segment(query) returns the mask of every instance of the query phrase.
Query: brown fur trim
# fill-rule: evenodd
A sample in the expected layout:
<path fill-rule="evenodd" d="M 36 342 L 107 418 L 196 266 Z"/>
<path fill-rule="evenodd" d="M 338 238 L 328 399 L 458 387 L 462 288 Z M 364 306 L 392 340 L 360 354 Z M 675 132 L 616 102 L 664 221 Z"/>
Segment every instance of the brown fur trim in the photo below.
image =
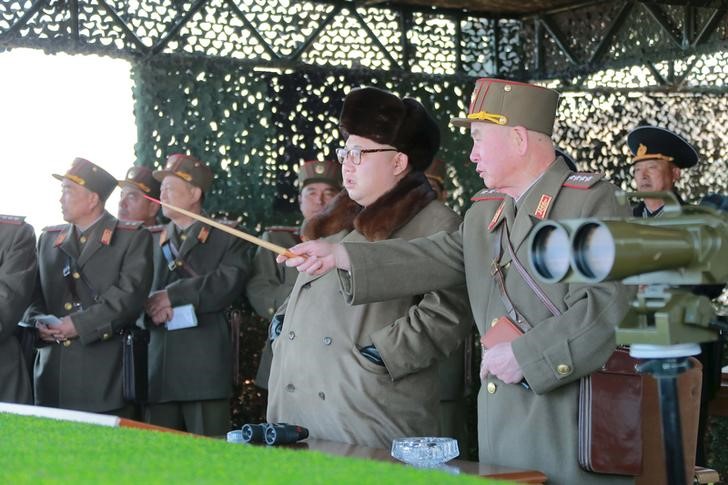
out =
<path fill-rule="evenodd" d="M 302 231 L 304 240 L 315 239 L 332 235 L 342 230 L 357 230 L 370 241 L 384 240 L 390 238 L 392 234 L 405 225 L 431 201 L 436 199 L 436 195 L 423 173 L 416 171 L 410 173 L 391 190 L 383 195 L 368 207 L 364 208 L 349 198 L 345 190 L 338 194 L 323 211 L 304 223 Z"/>

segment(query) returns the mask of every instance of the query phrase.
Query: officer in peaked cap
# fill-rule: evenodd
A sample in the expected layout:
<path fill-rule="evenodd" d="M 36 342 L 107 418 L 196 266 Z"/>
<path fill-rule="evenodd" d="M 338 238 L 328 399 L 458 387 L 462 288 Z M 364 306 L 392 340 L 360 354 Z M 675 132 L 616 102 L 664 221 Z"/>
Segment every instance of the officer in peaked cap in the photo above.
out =
<path fill-rule="evenodd" d="M 296 268 L 289 268 L 275 261 L 275 253 L 257 246 L 252 259 L 252 272 L 246 288 L 246 295 L 255 312 L 269 322 L 275 311 L 283 304 L 290 293 L 298 275 Z M 297 180 L 299 189 L 298 202 L 303 219 L 301 224 L 305 224 L 306 220 L 322 211 L 326 205 L 341 189 L 341 172 L 339 163 L 332 160 L 309 160 L 299 166 Z M 267 228 L 260 238 L 286 248 L 301 242 L 300 226 L 273 226 Z M 257 386 L 267 389 L 272 354 L 270 339 L 266 339 L 263 349 L 255 381 Z"/>
<path fill-rule="evenodd" d="M 223 435 L 229 430 L 230 422 L 229 398 L 232 393 L 232 344 L 225 311 L 242 292 L 248 272 L 244 241 L 163 205 L 164 214 L 171 220 L 165 226 L 154 249 L 154 279 L 151 294 L 146 303 L 146 326 L 150 329 L 149 358 L 149 403 L 145 410 L 145 419 L 151 423 L 194 433 L 215 436 Z M 164 169 L 153 172 L 155 179 L 161 182 L 160 201 L 203 216 L 202 206 L 205 195 L 212 188 L 213 172 L 204 162 L 186 154 L 172 154 L 167 159 Z"/>
<path fill-rule="evenodd" d="M 118 216 L 120 220 L 135 221 L 141 222 L 147 227 L 155 226 L 156 222 L 156 218 L 159 211 L 159 204 L 144 197 L 145 195 L 158 200 L 160 195 L 160 182 L 154 178 L 152 170 L 144 166 L 134 166 L 128 169 L 125 179 L 117 181 L 121 190 L 122 188 L 118 206 Z"/>
<path fill-rule="evenodd" d="M 653 126 L 640 126 L 629 133 L 627 139 L 632 158 L 634 180 L 638 191 L 673 191 L 682 205 L 682 200 L 674 188 L 681 175 L 681 169 L 691 168 L 697 164 L 699 157 L 697 151 L 684 139 L 675 133 L 664 128 Z M 644 199 L 632 209 L 635 217 L 654 217 L 662 212 L 664 202 L 660 199 Z"/>
<path fill-rule="evenodd" d="M 532 288 L 519 270 L 536 279 L 529 264 L 528 234 L 540 219 L 623 216 L 629 213 L 616 199 L 617 188 L 596 174 L 572 172 L 562 158 L 556 158 L 552 135 L 559 95 L 555 90 L 519 82 L 489 78 L 477 80 L 468 114 L 451 120 L 454 125 L 469 128 L 473 143 L 469 158 L 488 188 L 476 194 L 459 230 L 412 240 L 389 240 L 368 244 L 346 241 L 336 245 L 327 240 L 305 242 L 291 250 L 307 257 L 291 259 L 289 263 L 315 275 L 338 266 L 342 293 L 353 306 L 467 283 L 471 309 L 481 336 L 507 318 L 525 333 L 486 348 L 480 367 L 482 384 L 478 401 L 478 430 L 480 461 L 517 468 L 541 470 L 554 483 L 602 483 L 631 482 L 631 478 L 591 474 L 580 467 L 578 459 L 578 413 L 579 379 L 602 367 L 614 350 L 614 323 L 620 321 L 628 309 L 629 294 L 620 282 L 604 282 L 591 286 L 559 283 Z"/>
<path fill-rule="evenodd" d="M 105 201 L 117 185 L 116 179 L 100 167 L 82 158 L 76 158 L 65 175 L 52 175 L 62 182 L 61 208 L 67 224 L 44 228 L 38 242 L 38 297 L 29 308 L 25 319 L 36 322 L 43 346 L 39 349 L 34 368 L 35 404 L 131 417 L 135 409 L 122 396 L 122 347 L 120 331 L 132 325 L 142 310 L 151 285 L 151 236 L 139 223 L 120 221 L 104 210 Z M 58 318 L 58 323 L 36 320 L 40 314 L 52 315 Z"/>

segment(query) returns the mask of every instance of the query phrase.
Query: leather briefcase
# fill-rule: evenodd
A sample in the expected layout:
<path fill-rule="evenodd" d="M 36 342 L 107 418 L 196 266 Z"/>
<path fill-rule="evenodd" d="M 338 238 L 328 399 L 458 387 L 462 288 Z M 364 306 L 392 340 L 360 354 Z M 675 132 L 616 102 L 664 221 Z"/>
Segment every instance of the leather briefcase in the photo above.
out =
<path fill-rule="evenodd" d="M 148 363 L 148 345 L 150 337 L 149 331 L 135 326 L 130 328 L 123 329 L 121 333 L 122 339 L 122 391 L 124 400 L 130 402 L 143 403 L 147 401 L 148 393 L 148 377 L 147 373 Z"/>
<path fill-rule="evenodd" d="M 644 377 L 636 373 L 635 366 L 639 361 L 631 357 L 627 348 L 618 348 L 610 357 L 602 369 L 582 378 L 580 383 L 579 406 L 579 464 L 585 470 L 598 473 L 636 476 L 642 473 L 642 447 L 641 414 Z"/>

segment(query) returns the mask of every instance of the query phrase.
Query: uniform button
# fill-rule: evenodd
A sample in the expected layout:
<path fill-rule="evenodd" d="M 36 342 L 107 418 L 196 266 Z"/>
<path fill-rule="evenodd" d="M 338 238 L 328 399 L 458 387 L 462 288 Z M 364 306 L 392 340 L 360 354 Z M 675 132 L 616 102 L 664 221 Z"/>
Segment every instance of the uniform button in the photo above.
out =
<path fill-rule="evenodd" d="M 325 400 L 326 397 L 324 392 L 320 392 L 319 391 L 318 396 L 321 400 Z"/>
<path fill-rule="evenodd" d="M 71 341 L 70 340 L 67 340 L 63 341 L 64 348 L 65 347 L 69 347 L 71 345 Z"/>
<path fill-rule="evenodd" d="M 84 236 L 81 236 L 79 240 L 81 244 L 84 244 L 87 240 L 88 239 Z"/>
<path fill-rule="evenodd" d="M 571 368 L 569 365 L 565 364 L 559 364 L 556 369 L 558 373 L 559 374 L 563 376 L 568 374 L 571 372 Z"/>
<path fill-rule="evenodd" d="M 289 331 L 288 336 L 289 340 L 294 340 L 295 338 L 295 332 L 293 331 Z"/>
<path fill-rule="evenodd" d="M 323 338 L 323 343 L 328 346 L 329 344 L 330 346 L 332 342 L 332 338 L 328 336 Z"/>
<path fill-rule="evenodd" d="M 72 310 L 73 306 L 72 303 L 68 302 L 64 304 L 64 306 L 65 310 L 69 311 Z"/>
<path fill-rule="evenodd" d="M 492 382 L 489 382 L 487 386 L 487 392 L 491 394 L 493 394 L 496 392 L 497 388 L 496 384 Z"/>
<path fill-rule="evenodd" d="M 110 336 L 108 333 L 104 333 L 102 336 L 103 341 L 104 340 L 108 340 Z"/>
<path fill-rule="evenodd" d="M 294 392 L 295 390 L 295 386 L 292 384 L 288 384 L 285 389 L 289 392 Z"/>
<path fill-rule="evenodd" d="M 185 239 L 186 241 L 187 236 L 186 234 L 182 234 L 180 237 L 180 239 L 184 241 Z"/>
<path fill-rule="evenodd" d="M 504 265 L 504 269 L 508 269 L 510 266 L 511 262 L 509 262 Z"/>
<path fill-rule="evenodd" d="M 498 318 L 494 318 L 491 322 L 491 327 L 495 326 L 498 321 Z"/>
<path fill-rule="evenodd" d="M 506 84 L 504 87 L 504 91 L 509 92 L 510 92 L 512 88 L 511 87 L 510 85 Z"/>
<path fill-rule="evenodd" d="M 80 278 L 80 274 L 78 272 L 74 272 L 72 275 L 74 279 L 78 279 Z"/>
<path fill-rule="evenodd" d="M 177 267 L 181 267 L 183 266 L 183 262 L 178 260 L 177 262 L 176 260 L 176 265 Z"/>

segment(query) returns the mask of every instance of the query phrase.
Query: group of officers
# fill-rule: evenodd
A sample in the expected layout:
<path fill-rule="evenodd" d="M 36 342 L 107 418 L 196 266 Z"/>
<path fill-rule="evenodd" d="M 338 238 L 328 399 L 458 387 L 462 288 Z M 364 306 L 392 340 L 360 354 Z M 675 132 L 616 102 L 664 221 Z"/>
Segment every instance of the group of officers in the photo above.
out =
<path fill-rule="evenodd" d="M 617 203 L 614 186 L 594 173 L 578 173 L 556 152 L 551 138 L 558 100 L 555 90 L 499 79 L 480 79 L 476 84 L 468 114 L 451 122 L 469 129 L 474 143 L 469 157 L 487 187 L 477 194 L 463 220 L 443 203 L 443 162 L 434 160 L 441 143 L 437 123 L 419 101 L 372 87 L 354 89 L 345 97 L 339 125 L 346 145 L 337 150 L 338 161 L 309 161 L 299 168 L 299 204 L 304 222 L 298 227 L 270 227 L 262 237 L 303 257 L 281 258 L 261 247 L 253 251 L 240 239 L 189 216 L 188 212 L 204 216 L 203 203 L 213 184 L 213 173 L 205 163 L 189 155 L 172 154 L 161 171 L 133 166 L 122 181 L 85 159 L 77 158 L 65 174 L 53 176 L 61 181 L 61 207 L 66 224 L 44 228 L 36 245 L 32 228 L 19 217 L 0 216 L 0 400 L 136 417 L 139 409 L 122 398 L 122 331 L 136 325 L 149 329 L 149 400 L 143 407 L 143 419 L 153 424 L 214 436 L 228 432 L 231 389 L 231 342 L 224 310 L 244 292 L 256 312 L 271 322 L 256 383 L 268 390 L 268 421 L 305 425 L 312 437 L 386 448 L 395 437 L 437 435 L 465 437 L 465 401 L 473 321 L 482 336 L 496 319 L 509 313 L 529 328 L 520 338 L 488 349 L 481 362 L 477 431 L 481 461 L 543 471 L 553 483 L 584 483 L 625 480 L 621 477 L 588 473 L 577 464 L 578 379 L 600 368 L 614 348 L 614 330 L 628 308 L 629 292 L 619 281 L 587 285 L 554 284 L 542 289 L 559 309 L 558 316 L 547 310 L 511 263 L 527 260 L 526 238 L 536 221 L 548 218 L 627 216 L 629 209 Z M 643 191 L 673 190 L 681 170 L 697 164 L 698 154 L 683 138 L 660 127 L 639 127 L 628 136 L 637 188 Z M 38 330 L 31 382 L 13 331 L 20 320 Z M 635 211 L 636 216 L 659 216 L 661 200 L 646 199 Z M 122 188 L 117 219 L 105 210 L 105 202 L 117 185 Z M 161 199 L 168 224 L 157 225 L 159 204 L 143 196 Z"/>

